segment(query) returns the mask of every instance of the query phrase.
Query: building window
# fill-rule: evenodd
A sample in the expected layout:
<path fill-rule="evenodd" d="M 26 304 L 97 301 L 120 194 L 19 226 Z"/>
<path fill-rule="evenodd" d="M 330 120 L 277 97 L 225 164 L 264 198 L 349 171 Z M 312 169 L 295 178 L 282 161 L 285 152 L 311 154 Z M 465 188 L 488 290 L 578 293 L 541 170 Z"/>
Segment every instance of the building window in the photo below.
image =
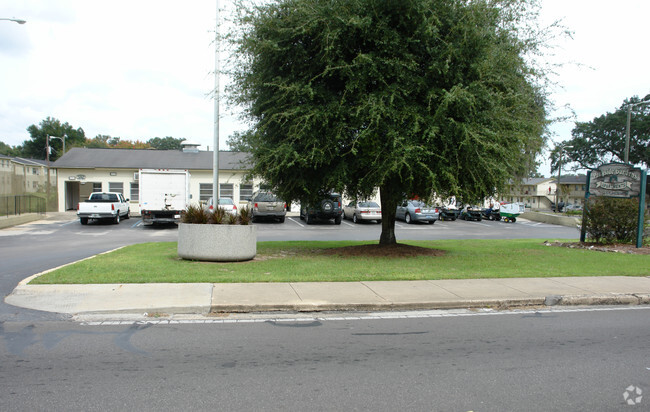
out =
<path fill-rule="evenodd" d="M 233 195 L 234 191 L 233 184 L 220 184 L 220 190 L 219 194 L 220 198 L 227 198 L 234 199 Z"/>
<path fill-rule="evenodd" d="M 133 183 L 130 183 L 130 201 L 139 201 L 139 183 L 135 182 L 131 182 Z"/>
<path fill-rule="evenodd" d="M 251 184 L 242 184 L 240 187 L 240 201 L 247 201 L 251 199 L 252 198 L 253 190 L 253 185 Z"/>
<path fill-rule="evenodd" d="M 102 192 L 102 186 L 101 182 L 93 182 L 93 192 Z"/>
<path fill-rule="evenodd" d="M 213 186 L 210 182 L 210 184 L 204 183 L 200 183 L 199 188 L 200 192 L 199 201 L 202 201 L 207 202 L 212 195 L 213 190 Z"/>
<path fill-rule="evenodd" d="M 123 183 L 121 182 L 109 182 L 109 192 L 113 192 L 123 194 Z"/>
<path fill-rule="evenodd" d="M 32 168 L 32 171 L 33 175 L 38 175 L 38 171 L 37 168 Z"/>

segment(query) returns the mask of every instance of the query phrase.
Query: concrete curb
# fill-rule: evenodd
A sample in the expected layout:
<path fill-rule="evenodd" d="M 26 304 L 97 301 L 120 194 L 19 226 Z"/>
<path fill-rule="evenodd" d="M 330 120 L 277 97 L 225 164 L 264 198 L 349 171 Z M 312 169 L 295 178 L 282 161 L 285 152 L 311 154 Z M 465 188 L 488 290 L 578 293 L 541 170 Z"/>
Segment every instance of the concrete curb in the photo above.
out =
<path fill-rule="evenodd" d="M 650 295 L 646 294 L 601 294 L 599 295 L 576 295 L 562 296 L 557 303 L 557 305 L 565 306 L 592 305 L 639 305 L 650 304 Z"/>
<path fill-rule="evenodd" d="M 489 308 L 503 310 L 514 308 L 519 308 L 545 306 L 601 306 L 626 305 L 630 306 L 650 304 L 650 294 L 609 294 L 607 295 L 581 295 L 557 296 L 557 302 L 551 304 L 545 303 L 549 298 L 495 299 L 448 301 L 430 302 L 408 303 L 363 304 L 330 304 L 326 303 L 314 304 L 268 304 L 212 305 L 209 314 L 232 313 L 277 312 L 316 312 L 339 311 L 398 311 L 421 310 L 468 309 L 474 309 Z"/>

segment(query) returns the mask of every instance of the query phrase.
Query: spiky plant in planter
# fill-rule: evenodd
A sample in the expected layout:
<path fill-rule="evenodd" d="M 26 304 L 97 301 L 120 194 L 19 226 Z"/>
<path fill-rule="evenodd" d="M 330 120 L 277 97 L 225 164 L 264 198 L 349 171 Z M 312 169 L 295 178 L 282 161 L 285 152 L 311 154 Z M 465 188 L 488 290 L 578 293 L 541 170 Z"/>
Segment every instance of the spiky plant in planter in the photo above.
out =
<path fill-rule="evenodd" d="M 249 225 L 250 217 L 250 212 L 246 208 L 242 215 L 230 215 L 226 216 L 225 210 L 218 208 L 212 212 L 200 206 L 191 205 L 187 209 L 179 227 L 178 246 L 178 254 L 181 258 L 191 260 L 222 261 L 238 261 L 254 259 L 256 252 L 257 229 L 255 225 Z"/>
<path fill-rule="evenodd" d="M 251 217 L 250 209 L 247 207 L 243 207 L 239 212 L 239 223 L 242 225 L 249 225 L 251 221 L 252 215 Z"/>
<path fill-rule="evenodd" d="M 186 209 L 182 216 L 181 222 L 185 223 L 200 224 L 206 224 L 210 219 L 210 213 L 200 205 L 196 205 L 190 204 Z"/>
<path fill-rule="evenodd" d="M 224 221 L 226 215 L 226 211 L 224 209 L 217 207 L 212 213 L 210 219 L 208 223 L 215 224 L 222 224 Z"/>

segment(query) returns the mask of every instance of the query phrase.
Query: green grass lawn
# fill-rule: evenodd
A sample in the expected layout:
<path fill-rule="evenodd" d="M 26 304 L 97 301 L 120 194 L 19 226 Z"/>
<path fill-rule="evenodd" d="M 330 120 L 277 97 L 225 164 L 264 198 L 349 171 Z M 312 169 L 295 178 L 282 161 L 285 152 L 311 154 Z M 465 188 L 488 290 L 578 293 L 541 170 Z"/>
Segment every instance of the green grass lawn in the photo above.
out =
<path fill-rule="evenodd" d="M 278 242 L 259 242 L 256 259 L 248 262 L 218 263 L 181 260 L 177 255 L 175 242 L 138 244 L 67 266 L 33 279 L 30 284 L 151 283 L 296 282 L 448 279 L 515 277 L 589 276 L 615 275 L 620 276 L 650 276 L 650 256 L 603 252 L 547 246 L 540 240 L 468 240 L 406 241 L 401 243 L 444 250 L 446 255 L 440 257 L 386 258 L 343 257 L 322 254 L 323 249 L 346 246 L 375 243 L 371 242 L 339 241 L 313 242 L 298 241 Z"/>

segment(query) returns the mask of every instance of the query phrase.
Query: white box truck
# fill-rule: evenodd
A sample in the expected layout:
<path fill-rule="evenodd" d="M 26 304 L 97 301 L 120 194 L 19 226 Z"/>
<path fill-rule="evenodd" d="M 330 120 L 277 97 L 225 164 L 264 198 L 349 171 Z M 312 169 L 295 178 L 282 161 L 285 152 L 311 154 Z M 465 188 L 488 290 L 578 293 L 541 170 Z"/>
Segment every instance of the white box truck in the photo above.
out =
<path fill-rule="evenodd" d="M 180 221 L 182 212 L 185 210 L 190 200 L 190 193 L 189 189 L 190 179 L 190 173 L 186 170 L 156 169 L 139 169 L 139 203 L 142 220 L 144 224 L 165 223 L 177 223 Z"/>

